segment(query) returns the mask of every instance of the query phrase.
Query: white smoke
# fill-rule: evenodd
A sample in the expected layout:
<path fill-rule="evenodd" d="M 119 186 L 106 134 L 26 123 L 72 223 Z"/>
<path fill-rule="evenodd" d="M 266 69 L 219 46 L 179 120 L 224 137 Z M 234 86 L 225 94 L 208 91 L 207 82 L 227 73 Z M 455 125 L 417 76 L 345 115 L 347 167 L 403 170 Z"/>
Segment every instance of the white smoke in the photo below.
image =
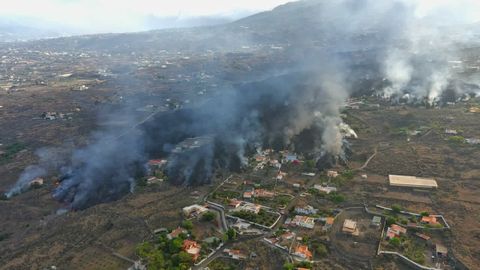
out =
<path fill-rule="evenodd" d="M 26 167 L 18 179 L 18 180 L 14 186 L 6 193 L 5 194 L 7 198 L 17 195 L 29 189 L 31 181 L 38 177 L 42 177 L 46 174 L 46 170 L 43 168 L 37 165 L 31 165 L 27 167 Z"/>

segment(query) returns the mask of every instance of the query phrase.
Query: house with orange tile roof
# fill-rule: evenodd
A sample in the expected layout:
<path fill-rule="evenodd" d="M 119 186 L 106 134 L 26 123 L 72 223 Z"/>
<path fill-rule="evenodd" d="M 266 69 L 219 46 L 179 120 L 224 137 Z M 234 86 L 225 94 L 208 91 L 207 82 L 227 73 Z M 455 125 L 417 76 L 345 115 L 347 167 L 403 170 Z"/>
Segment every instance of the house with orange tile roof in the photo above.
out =
<path fill-rule="evenodd" d="M 245 191 L 243 194 L 243 198 L 252 198 L 253 196 L 253 191 Z"/>
<path fill-rule="evenodd" d="M 406 234 L 407 230 L 407 229 L 400 226 L 396 224 L 393 224 L 389 227 L 388 228 L 386 234 L 386 238 L 389 239 L 391 239 L 395 237 L 400 237 L 401 234 Z"/>
<path fill-rule="evenodd" d="M 186 239 L 183 243 L 182 249 L 193 257 L 193 261 L 196 261 L 200 255 L 201 247 L 196 241 L 194 241 Z"/>
<path fill-rule="evenodd" d="M 328 231 L 332 226 L 334 222 L 335 218 L 333 217 L 327 217 L 325 223 L 325 224 L 322 229 L 325 231 Z"/>
<path fill-rule="evenodd" d="M 264 189 L 258 189 L 254 190 L 254 196 L 258 198 L 272 198 L 274 197 L 274 193 L 270 191 L 268 191 Z"/>
<path fill-rule="evenodd" d="M 236 208 L 240 206 L 241 205 L 241 201 L 235 199 L 231 199 L 233 200 L 230 200 L 229 205 L 231 207 Z"/>
<path fill-rule="evenodd" d="M 311 260 L 313 255 L 306 245 L 298 245 L 295 249 L 294 253 L 292 254 L 302 259 L 303 260 Z"/>
<path fill-rule="evenodd" d="M 428 215 L 430 216 L 423 216 L 421 220 L 421 222 L 426 224 L 433 225 L 438 224 L 438 222 L 436 216 L 432 215 Z"/>

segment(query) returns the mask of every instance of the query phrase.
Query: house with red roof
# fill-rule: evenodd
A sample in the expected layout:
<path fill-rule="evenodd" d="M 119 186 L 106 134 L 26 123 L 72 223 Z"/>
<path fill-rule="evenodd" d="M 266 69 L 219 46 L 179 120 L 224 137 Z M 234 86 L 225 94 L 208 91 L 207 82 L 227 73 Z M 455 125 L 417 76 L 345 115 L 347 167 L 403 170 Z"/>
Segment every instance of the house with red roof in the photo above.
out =
<path fill-rule="evenodd" d="M 423 216 L 421 220 L 421 222 L 425 224 L 434 225 L 438 224 L 437 217 L 433 215 L 428 215 L 430 216 Z"/>
<path fill-rule="evenodd" d="M 386 234 L 386 238 L 389 239 L 391 239 L 395 237 L 400 237 L 400 235 L 405 234 L 406 234 L 407 230 L 407 229 L 403 227 L 396 224 L 393 224 L 389 227 L 388 228 Z"/>
<path fill-rule="evenodd" d="M 308 246 L 304 245 L 298 245 L 295 249 L 294 253 L 292 254 L 302 259 L 303 260 L 312 260 L 313 254 L 312 256 L 312 252 L 308 249 Z"/>
<path fill-rule="evenodd" d="M 182 249 L 193 257 L 193 261 L 196 261 L 200 255 L 201 247 L 196 241 L 194 241 L 186 239 L 183 243 Z"/>

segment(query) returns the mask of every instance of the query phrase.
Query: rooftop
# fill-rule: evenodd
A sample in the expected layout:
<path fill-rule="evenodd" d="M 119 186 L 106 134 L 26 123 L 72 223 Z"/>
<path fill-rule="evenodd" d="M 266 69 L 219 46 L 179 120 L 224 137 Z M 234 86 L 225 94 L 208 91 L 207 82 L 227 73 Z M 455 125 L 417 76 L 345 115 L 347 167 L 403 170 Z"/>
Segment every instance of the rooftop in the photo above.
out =
<path fill-rule="evenodd" d="M 393 175 L 389 175 L 389 182 L 391 186 L 409 187 L 420 188 L 438 188 L 438 186 L 436 180 L 432 179 L 425 178 L 421 178 L 413 176 Z"/>

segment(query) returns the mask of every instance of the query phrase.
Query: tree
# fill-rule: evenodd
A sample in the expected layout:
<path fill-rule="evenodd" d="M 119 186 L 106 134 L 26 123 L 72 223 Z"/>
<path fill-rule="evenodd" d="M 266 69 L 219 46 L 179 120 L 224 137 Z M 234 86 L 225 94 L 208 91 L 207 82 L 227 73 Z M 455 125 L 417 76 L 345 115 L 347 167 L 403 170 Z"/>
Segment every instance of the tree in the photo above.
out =
<path fill-rule="evenodd" d="M 341 203 L 345 201 L 345 197 L 343 195 L 335 193 L 335 192 L 331 193 L 329 195 L 330 202 L 331 201 L 337 204 Z"/>
<path fill-rule="evenodd" d="M 148 242 L 144 242 L 137 246 L 136 251 L 136 252 L 139 257 L 146 258 L 151 253 L 154 248 L 152 244 Z"/>
<path fill-rule="evenodd" d="M 393 206 L 392 204 L 392 208 L 391 206 L 393 212 L 396 213 L 400 213 L 402 210 L 401 206 L 397 205 L 399 204 L 394 204 Z"/>
<path fill-rule="evenodd" d="M 389 244 L 395 247 L 399 247 L 401 242 L 399 238 L 395 237 L 394 237 L 389 240 Z"/>
<path fill-rule="evenodd" d="M 232 241 L 230 240 L 235 240 L 236 238 L 236 231 L 234 229 L 230 228 L 229 228 L 226 233 L 225 235 L 227 240 Z"/>
<path fill-rule="evenodd" d="M 178 256 L 180 263 L 188 263 L 192 262 L 193 258 L 191 257 L 193 256 L 184 251 L 182 251 L 178 253 Z"/>
<path fill-rule="evenodd" d="M 388 216 L 386 220 L 387 227 L 388 226 L 389 226 L 395 223 L 396 223 L 396 219 L 394 217 L 390 216 Z"/>
<path fill-rule="evenodd" d="M 174 238 L 173 240 L 169 242 L 168 246 L 168 250 L 170 254 L 178 253 L 181 249 L 183 244 L 183 240 L 179 238 Z"/>
<path fill-rule="evenodd" d="M 354 175 L 354 172 L 351 170 L 348 170 L 344 171 L 341 175 L 347 180 L 349 180 L 353 179 Z"/>
<path fill-rule="evenodd" d="M 311 170 L 315 168 L 315 161 L 313 160 L 306 160 L 304 163 L 305 168 L 309 170 Z"/>
<path fill-rule="evenodd" d="M 324 257 L 328 254 L 328 251 L 325 245 L 320 243 L 317 247 L 316 250 L 318 256 L 323 258 Z"/>
<path fill-rule="evenodd" d="M 184 220 L 182 223 L 182 227 L 186 229 L 186 230 L 190 230 L 193 229 L 193 223 L 189 220 Z"/>
<path fill-rule="evenodd" d="M 163 255 L 161 251 L 159 250 L 155 250 L 148 258 L 148 269 L 152 269 L 156 270 L 157 269 L 159 270 L 164 268 L 165 264 L 165 260 Z"/>
<path fill-rule="evenodd" d="M 207 212 L 203 214 L 201 219 L 208 222 L 213 221 L 216 217 L 217 216 L 216 213 L 209 211 L 207 211 Z"/>
<path fill-rule="evenodd" d="M 429 212 L 425 211 L 424 211 L 420 213 L 422 217 L 423 216 L 429 216 Z"/>
<path fill-rule="evenodd" d="M 303 244 L 306 244 L 304 245 L 308 244 L 309 238 L 308 236 L 303 236 L 302 239 Z"/>
<path fill-rule="evenodd" d="M 291 263 L 287 262 L 283 265 L 283 269 L 286 270 L 294 270 L 295 268 L 295 266 Z"/>

